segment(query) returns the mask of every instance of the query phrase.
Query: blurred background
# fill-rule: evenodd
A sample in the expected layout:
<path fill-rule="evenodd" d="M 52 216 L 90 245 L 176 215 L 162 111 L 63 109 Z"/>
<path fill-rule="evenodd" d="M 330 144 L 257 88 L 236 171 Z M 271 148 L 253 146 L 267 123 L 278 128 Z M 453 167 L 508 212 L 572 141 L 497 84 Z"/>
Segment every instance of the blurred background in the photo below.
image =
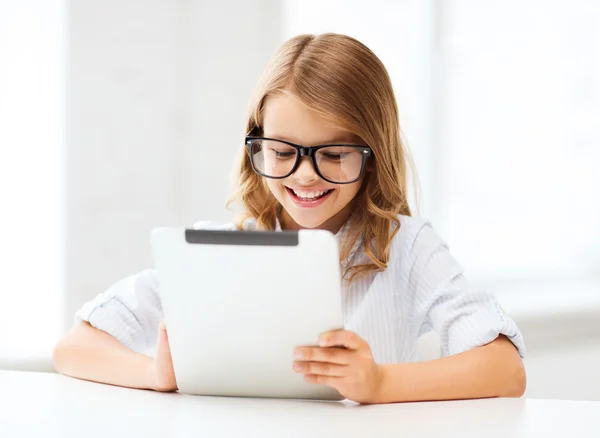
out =
<path fill-rule="evenodd" d="M 523 330 L 528 347 L 528 397 L 600 399 L 600 174 L 596 171 L 600 162 L 600 2 L 589 0 L 506 0 L 498 3 L 473 0 L 328 1 L 306 0 L 203 1 L 199 0 L 0 0 L 0 303 L 0 368 L 51 370 L 50 355 L 55 341 L 71 326 L 75 309 L 122 277 L 151 265 L 149 231 L 159 225 L 189 225 L 198 220 L 232 221 L 234 213 L 226 209 L 233 165 L 243 143 L 244 124 L 249 97 L 268 59 L 285 39 L 300 33 L 336 32 L 351 35 L 369 46 L 388 68 L 398 100 L 403 133 L 417 165 L 421 196 L 411 201 L 416 213 L 429 219 L 478 287 L 495 292 Z M 424 339 L 420 358 L 436 357 L 435 339 Z"/>

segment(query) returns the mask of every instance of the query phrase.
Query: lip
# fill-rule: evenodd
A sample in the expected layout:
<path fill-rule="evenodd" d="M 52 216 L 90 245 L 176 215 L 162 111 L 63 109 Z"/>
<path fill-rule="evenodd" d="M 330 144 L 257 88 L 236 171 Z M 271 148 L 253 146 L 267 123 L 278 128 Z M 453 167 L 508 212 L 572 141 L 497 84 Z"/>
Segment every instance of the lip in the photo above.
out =
<path fill-rule="evenodd" d="M 304 191 L 308 192 L 313 191 L 325 191 L 332 190 L 332 187 L 294 187 L 288 186 L 286 185 L 285 187 L 293 190 L 300 191 Z"/>
<path fill-rule="evenodd" d="M 311 187 L 310 190 L 311 191 L 325 191 L 330 190 L 330 192 L 324 196 L 316 200 L 306 200 L 302 199 L 295 195 L 292 188 L 285 186 L 288 195 L 296 205 L 305 208 L 313 208 L 318 206 L 322 204 L 330 197 L 334 190 L 335 189 L 328 189 L 324 188 L 320 189 Z M 302 191 L 308 191 L 308 188 L 303 188 Z M 302 189 L 296 189 L 300 191 Z"/>

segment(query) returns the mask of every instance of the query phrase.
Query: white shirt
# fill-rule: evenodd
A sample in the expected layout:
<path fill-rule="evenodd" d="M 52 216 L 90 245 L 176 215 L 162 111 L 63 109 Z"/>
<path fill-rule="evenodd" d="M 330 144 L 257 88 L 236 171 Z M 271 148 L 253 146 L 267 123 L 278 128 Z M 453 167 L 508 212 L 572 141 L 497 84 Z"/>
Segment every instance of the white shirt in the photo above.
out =
<path fill-rule="evenodd" d="M 504 313 L 493 295 L 473 290 L 463 274 L 463 269 L 450 253 L 448 247 L 432 228 L 430 223 L 422 219 L 400 215 L 400 230 L 393 239 L 387 269 L 361 278 L 350 284 L 342 279 L 342 297 L 345 329 L 355 332 L 369 343 L 376 363 L 400 363 L 414 361 L 417 341 L 420 336 L 433 329 L 439 335 L 443 355 L 456 354 L 491 342 L 500 334 L 507 336 L 517 348 L 522 358 L 526 354 L 522 335 L 514 321 Z M 132 350 L 143 353 L 156 346 L 159 323 L 164 318 L 155 271 L 149 269 L 119 281 L 103 293 L 84 305 L 76 314 L 76 321 L 86 320 L 93 326 L 110 334 Z M 358 264 L 369 261 L 360 246 L 356 244 L 347 261 L 342 262 L 342 273 L 347 263 Z M 234 224 L 222 225 L 201 221 L 194 227 L 204 229 L 235 229 Z M 337 235 L 340 244 L 347 230 L 344 226 Z M 250 230 L 255 228 L 255 222 L 249 220 L 244 227 Z"/>

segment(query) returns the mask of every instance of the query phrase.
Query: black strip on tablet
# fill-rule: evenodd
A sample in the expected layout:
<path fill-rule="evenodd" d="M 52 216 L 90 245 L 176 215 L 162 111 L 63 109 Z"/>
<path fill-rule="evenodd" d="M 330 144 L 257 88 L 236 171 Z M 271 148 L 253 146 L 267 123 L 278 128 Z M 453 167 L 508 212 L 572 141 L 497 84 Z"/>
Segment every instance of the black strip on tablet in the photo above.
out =
<path fill-rule="evenodd" d="M 283 231 L 279 232 L 271 231 L 242 231 L 220 230 L 203 230 L 185 229 L 185 235 L 186 241 L 191 244 L 235 245 L 256 246 L 298 246 L 298 240 L 298 231 Z"/>

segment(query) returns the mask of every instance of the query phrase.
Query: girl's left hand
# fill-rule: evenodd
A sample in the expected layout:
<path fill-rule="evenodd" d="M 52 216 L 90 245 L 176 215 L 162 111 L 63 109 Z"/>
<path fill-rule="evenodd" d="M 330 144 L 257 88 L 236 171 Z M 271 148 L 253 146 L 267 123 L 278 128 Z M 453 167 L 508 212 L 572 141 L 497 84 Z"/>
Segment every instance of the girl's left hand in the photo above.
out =
<path fill-rule="evenodd" d="M 367 342 L 355 333 L 344 330 L 325 332 L 319 337 L 319 347 L 298 347 L 295 351 L 294 371 L 305 374 L 304 380 L 310 383 L 327 385 L 335 389 L 348 399 L 361 403 L 376 403 L 383 378 L 381 368 L 374 361 L 371 350 Z"/>

